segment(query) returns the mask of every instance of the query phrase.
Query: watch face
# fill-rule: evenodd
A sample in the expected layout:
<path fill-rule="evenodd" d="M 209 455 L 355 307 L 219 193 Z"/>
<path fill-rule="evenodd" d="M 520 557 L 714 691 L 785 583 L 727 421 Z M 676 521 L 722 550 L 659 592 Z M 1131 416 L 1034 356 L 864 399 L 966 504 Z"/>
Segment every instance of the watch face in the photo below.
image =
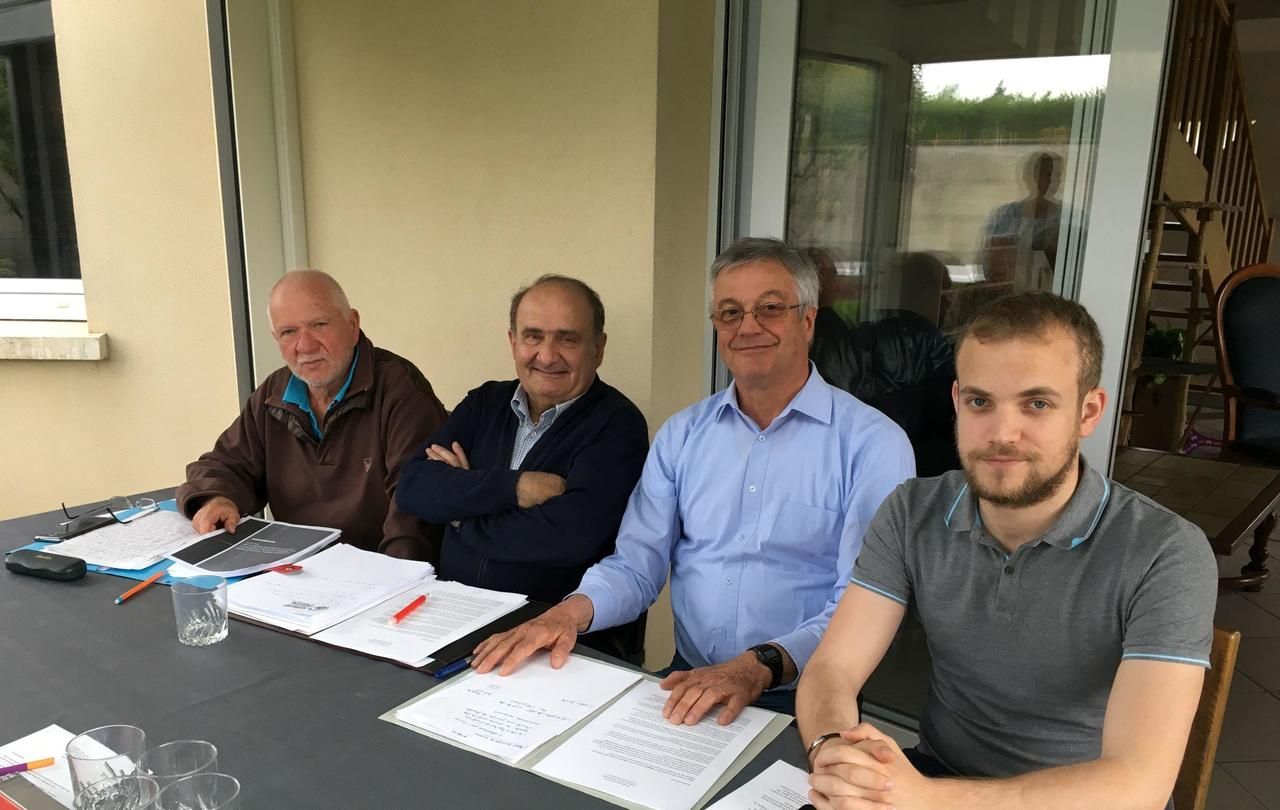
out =
<path fill-rule="evenodd" d="M 772 678 L 769 689 L 778 686 L 782 678 L 783 672 L 783 660 L 780 651 L 771 645 L 760 645 L 752 649 L 759 661 L 770 670 Z"/>

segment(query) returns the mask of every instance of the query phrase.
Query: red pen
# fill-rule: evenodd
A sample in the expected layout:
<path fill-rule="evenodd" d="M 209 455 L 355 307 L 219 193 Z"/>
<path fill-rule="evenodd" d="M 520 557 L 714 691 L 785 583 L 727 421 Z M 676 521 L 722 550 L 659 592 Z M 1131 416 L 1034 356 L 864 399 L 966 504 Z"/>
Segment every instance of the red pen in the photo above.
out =
<path fill-rule="evenodd" d="M 414 611 L 421 606 L 427 601 L 427 594 L 420 595 L 396 613 L 390 620 L 390 624 L 398 624 L 410 615 Z"/>

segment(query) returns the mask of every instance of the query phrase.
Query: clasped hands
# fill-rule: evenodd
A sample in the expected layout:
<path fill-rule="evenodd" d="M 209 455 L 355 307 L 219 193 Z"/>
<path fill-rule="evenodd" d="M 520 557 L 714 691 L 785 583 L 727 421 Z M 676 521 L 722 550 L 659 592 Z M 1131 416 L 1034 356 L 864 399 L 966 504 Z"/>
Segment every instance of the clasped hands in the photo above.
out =
<path fill-rule="evenodd" d="M 536 507 L 565 492 L 566 482 L 562 476 L 544 472 L 529 471 L 521 473 L 517 483 L 516 492 L 519 508 L 526 509 Z M 455 441 L 450 449 L 438 444 L 429 445 L 425 454 L 428 459 L 445 463 L 453 467 L 467 470 L 471 469 L 467 455 L 461 445 Z"/>
<path fill-rule="evenodd" d="M 897 742 L 871 724 L 865 722 L 841 732 L 841 736 L 824 743 L 812 757 L 809 800 L 817 810 L 930 810 L 936 807 L 932 799 L 932 781 L 918 772 L 907 759 Z"/>

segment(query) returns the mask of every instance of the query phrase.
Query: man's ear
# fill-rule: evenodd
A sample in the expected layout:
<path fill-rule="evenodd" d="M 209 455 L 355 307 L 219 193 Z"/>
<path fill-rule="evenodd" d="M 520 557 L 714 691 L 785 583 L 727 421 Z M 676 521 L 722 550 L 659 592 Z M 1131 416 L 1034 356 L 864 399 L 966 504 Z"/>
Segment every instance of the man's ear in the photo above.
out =
<path fill-rule="evenodd" d="M 1101 387 L 1096 387 L 1085 393 L 1081 403 L 1080 424 L 1080 434 L 1082 438 L 1091 435 L 1097 427 L 1105 408 L 1108 397 L 1107 392 Z"/>

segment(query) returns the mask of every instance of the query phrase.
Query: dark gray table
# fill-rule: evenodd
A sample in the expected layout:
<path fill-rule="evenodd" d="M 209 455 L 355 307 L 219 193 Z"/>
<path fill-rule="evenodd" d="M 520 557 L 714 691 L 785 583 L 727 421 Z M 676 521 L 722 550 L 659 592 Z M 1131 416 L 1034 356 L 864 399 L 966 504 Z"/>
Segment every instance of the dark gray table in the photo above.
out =
<path fill-rule="evenodd" d="M 310 808 L 596 808 L 613 806 L 536 776 L 463 751 L 377 719 L 379 715 L 429 688 L 436 681 L 420 673 L 235 621 L 225 642 L 199 650 L 178 644 L 168 588 L 156 585 L 117 608 L 111 600 L 131 585 L 129 580 L 95 573 L 76 583 L 57 583 L 0 572 L 0 744 L 55 723 L 75 733 L 103 724 L 126 723 L 142 726 L 152 743 L 184 738 L 208 739 L 219 747 L 219 768 L 242 780 L 244 810 Z M 13 550 L 62 519 L 58 511 L 0 522 L 0 549 Z M 779 758 L 803 766 L 804 756 L 798 735 L 788 729 L 725 790 L 732 790 Z"/>

